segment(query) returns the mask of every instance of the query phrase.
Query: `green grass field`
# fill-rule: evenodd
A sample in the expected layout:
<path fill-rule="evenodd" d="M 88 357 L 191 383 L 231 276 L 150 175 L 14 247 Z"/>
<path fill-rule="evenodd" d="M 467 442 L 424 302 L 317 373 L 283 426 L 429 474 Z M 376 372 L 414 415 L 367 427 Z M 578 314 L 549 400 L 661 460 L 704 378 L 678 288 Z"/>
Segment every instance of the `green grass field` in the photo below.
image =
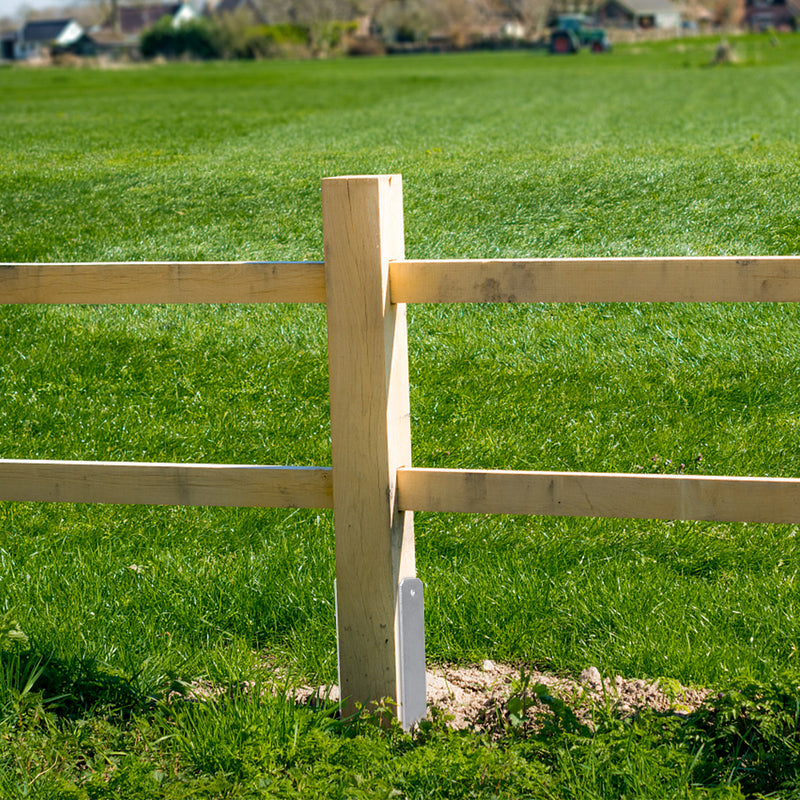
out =
<path fill-rule="evenodd" d="M 800 254 L 800 38 L 763 36 L 734 39 L 738 65 L 709 67 L 717 41 L 695 39 L 564 59 L 526 52 L 315 62 L 180 64 L 113 71 L 0 69 L 0 261 L 322 259 L 319 180 L 326 175 L 399 172 L 404 178 L 407 254 L 412 257 Z M 28 639 L 27 650 L 8 643 L 0 661 L 0 797 L 389 797 L 597 797 L 734 796 L 777 788 L 789 797 L 796 768 L 763 767 L 774 782 L 754 782 L 749 760 L 729 770 L 706 731 L 704 748 L 673 723 L 605 721 L 593 737 L 562 729 L 549 740 L 509 735 L 501 747 L 435 729 L 415 738 L 340 725 L 327 716 L 238 695 L 220 706 L 182 708 L 166 699 L 179 682 L 207 679 L 231 687 L 263 675 L 263 661 L 287 667 L 291 681 L 335 679 L 332 516 L 326 512 L 0 504 L 0 619 L 16 620 Z M 414 463 L 419 466 L 800 475 L 800 310 L 788 305 L 584 305 L 412 307 L 410 329 Z M 426 586 L 426 638 L 430 661 L 501 660 L 574 674 L 593 664 L 605 672 L 717 687 L 793 685 L 781 709 L 799 701 L 800 547 L 796 527 L 417 514 L 417 569 Z M 299 306 L 101 307 L 0 307 L 0 453 L 1 457 L 307 464 L 330 464 L 324 308 Z M 763 730 L 777 731 L 757 763 L 799 763 L 797 725 L 765 711 Z"/>

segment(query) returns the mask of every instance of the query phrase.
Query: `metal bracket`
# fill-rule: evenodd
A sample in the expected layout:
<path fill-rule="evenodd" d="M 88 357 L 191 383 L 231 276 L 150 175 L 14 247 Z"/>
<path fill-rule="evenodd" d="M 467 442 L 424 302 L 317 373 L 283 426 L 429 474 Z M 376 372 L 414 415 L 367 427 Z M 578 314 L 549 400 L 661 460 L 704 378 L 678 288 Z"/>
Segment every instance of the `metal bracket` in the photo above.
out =
<path fill-rule="evenodd" d="M 422 581 L 417 578 L 405 578 L 400 582 L 399 593 L 399 658 L 400 664 L 399 687 L 399 717 L 404 730 L 408 730 L 418 721 L 427 715 L 425 646 L 424 635 L 424 594 Z"/>

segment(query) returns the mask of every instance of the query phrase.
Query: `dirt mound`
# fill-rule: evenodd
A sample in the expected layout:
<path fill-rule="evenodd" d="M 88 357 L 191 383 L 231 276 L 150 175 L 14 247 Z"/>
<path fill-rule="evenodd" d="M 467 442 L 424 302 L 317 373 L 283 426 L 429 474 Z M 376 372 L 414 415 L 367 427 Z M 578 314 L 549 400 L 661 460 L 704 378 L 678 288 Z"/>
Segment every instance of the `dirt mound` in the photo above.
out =
<path fill-rule="evenodd" d="M 501 730 L 513 720 L 518 724 L 526 724 L 557 706 L 568 708 L 578 722 L 590 727 L 593 709 L 600 705 L 621 716 L 630 716 L 647 707 L 660 712 L 689 713 L 697 709 L 709 694 L 709 690 L 688 688 L 674 681 L 652 681 L 624 679 L 620 676 L 604 679 L 597 668 L 589 667 L 576 679 L 560 677 L 550 673 L 527 671 L 486 660 L 480 665 L 464 667 L 441 665 L 427 671 L 427 697 L 431 715 L 442 717 L 455 729 L 468 728 L 493 732 Z M 338 687 L 304 687 L 297 690 L 296 701 L 314 703 L 322 699 L 338 700 Z"/>
<path fill-rule="evenodd" d="M 498 729 L 513 715 L 531 717 L 551 712 L 558 701 L 564 704 L 580 722 L 591 726 L 592 706 L 601 705 L 622 716 L 629 716 L 645 708 L 663 712 L 688 713 L 698 708 L 709 694 L 708 690 L 686 688 L 676 682 L 631 680 L 618 676 L 604 679 L 596 668 L 590 667 L 583 671 L 577 680 L 548 673 L 526 671 L 485 660 L 479 667 L 440 667 L 428 672 L 428 703 L 452 718 L 450 724 L 457 728 Z M 509 703 L 515 697 L 517 702 Z"/>

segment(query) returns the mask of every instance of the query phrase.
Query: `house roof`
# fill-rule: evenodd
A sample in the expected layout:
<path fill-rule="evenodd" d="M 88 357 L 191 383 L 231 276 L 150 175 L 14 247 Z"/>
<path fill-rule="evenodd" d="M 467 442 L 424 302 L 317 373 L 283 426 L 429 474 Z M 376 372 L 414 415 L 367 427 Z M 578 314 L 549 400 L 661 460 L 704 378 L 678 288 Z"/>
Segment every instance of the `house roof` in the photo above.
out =
<path fill-rule="evenodd" d="M 677 5 L 671 0 L 609 0 L 635 15 L 643 15 L 661 13 L 680 13 Z"/>
<path fill-rule="evenodd" d="M 20 32 L 20 39 L 29 42 L 37 42 L 48 43 L 56 40 L 73 21 L 71 18 L 66 19 L 48 20 L 36 20 L 26 22 Z"/>
<path fill-rule="evenodd" d="M 120 5 L 118 10 L 120 31 L 124 34 L 138 34 L 145 28 L 152 26 L 165 16 L 174 17 L 184 3 L 159 3 L 143 5 Z"/>

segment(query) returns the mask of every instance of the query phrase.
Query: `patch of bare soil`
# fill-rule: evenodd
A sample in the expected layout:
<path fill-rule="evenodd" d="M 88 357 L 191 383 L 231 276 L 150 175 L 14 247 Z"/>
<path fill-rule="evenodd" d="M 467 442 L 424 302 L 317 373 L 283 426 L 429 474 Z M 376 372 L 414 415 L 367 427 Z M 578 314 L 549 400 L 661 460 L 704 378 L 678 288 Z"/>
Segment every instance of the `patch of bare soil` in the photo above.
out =
<path fill-rule="evenodd" d="M 452 718 L 451 725 L 457 728 L 467 727 L 490 730 L 502 727 L 509 717 L 508 701 L 514 697 L 523 701 L 516 704 L 516 713 L 522 711 L 529 720 L 551 712 L 552 702 L 542 702 L 544 698 L 556 698 L 564 703 L 581 722 L 591 726 L 592 708 L 600 705 L 621 716 L 630 716 L 646 708 L 661 712 L 688 713 L 698 708 L 709 694 L 708 690 L 687 688 L 672 682 L 667 686 L 658 681 L 630 680 L 618 676 L 603 679 L 598 669 L 591 667 L 583 671 L 577 680 L 540 672 L 521 673 L 519 669 L 485 660 L 482 665 L 473 667 L 440 667 L 428 673 L 428 702 Z"/>
<path fill-rule="evenodd" d="M 552 697 L 562 701 L 582 723 L 591 727 L 592 709 L 601 706 L 622 717 L 633 715 L 646 708 L 661 712 L 687 714 L 697 709 L 709 694 L 709 690 L 683 687 L 676 682 L 666 682 L 624 679 L 620 676 L 604 679 L 596 667 L 586 668 L 577 679 L 566 678 L 547 673 L 522 671 L 518 668 L 486 660 L 480 665 L 467 667 L 439 666 L 427 671 L 427 695 L 430 715 L 435 714 L 456 729 L 468 728 L 490 732 L 502 730 L 510 719 L 509 700 L 515 697 L 523 701 L 511 705 L 516 714 L 522 713 L 527 723 L 552 712 Z M 297 690 L 297 702 L 316 703 L 323 699 L 338 700 L 338 687 L 305 687 Z"/>

